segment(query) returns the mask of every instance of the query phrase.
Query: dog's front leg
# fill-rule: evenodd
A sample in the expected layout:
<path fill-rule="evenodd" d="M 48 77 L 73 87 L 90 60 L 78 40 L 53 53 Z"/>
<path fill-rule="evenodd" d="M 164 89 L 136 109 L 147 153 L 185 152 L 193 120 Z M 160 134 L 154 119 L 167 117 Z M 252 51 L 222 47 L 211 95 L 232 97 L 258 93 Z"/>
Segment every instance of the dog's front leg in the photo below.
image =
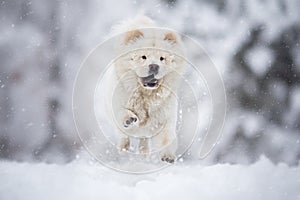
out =
<path fill-rule="evenodd" d="M 160 151 L 160 159 L 163 161 L 170 163 L 174 163 L 176 159 L 176 155 L 175 154 L 177 147 L 177 140 L 175 131 L 171 129 L 164 129 L 162 132 L 152 138 L 152 142 L 154 149 Z"/>
<path fill-rule="evenodd" d="M 126 108 L 126 113 L 124 118 L 123 119 L 123 128 L 127 129 L 135 125 L 138 125 L 139 121 L 137 116 L 131 111 L 127 109 Z M 119 151 L 128 151 L 130 147 L 130 138 L 126 135 L 122 133 L 120 133 L 121 135 L 118 146 Z"/>
<path fill-rule="evenodd" d="M 138 117 L 135 113 L 130 110 L 127 110 L 126 114 L 123 120 L 123 127 L 126 129 L 134 126 L 138 126 L 139 125 L 139 121 L 140 121 Z"/>

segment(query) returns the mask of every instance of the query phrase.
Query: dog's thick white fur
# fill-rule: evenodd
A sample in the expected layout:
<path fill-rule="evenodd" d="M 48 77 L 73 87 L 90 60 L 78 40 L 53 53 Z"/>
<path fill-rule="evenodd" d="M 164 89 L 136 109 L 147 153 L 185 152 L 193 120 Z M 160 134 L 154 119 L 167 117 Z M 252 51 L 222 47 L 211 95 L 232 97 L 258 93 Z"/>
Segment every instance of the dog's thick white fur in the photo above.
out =
<path fill-rule="evenodd" d="M 184 54 L 184 48 L 180 36 L 173 31 L 166 29 L 158 29 L 153 21 L 149 17 L 142 16 L 132 21 L 126 22 L 120 26 L 119 31 L 126 31 L 121 36 L 117 43 L 116 52 L 118 57 L 113 63 L 113 75 L 111 85 L 113 119 L 117 126 L 120 133 L 119 150 L 124 151 L 129 150 L 131 137 L 139 138 L 139 153 L 146 155 L 151 151 L 160 151 L 160 160 L 172 163 L 177 159 L 175 154 L 177 147 L 176 125 L 178 109 L 176 93 L 181 80 L 181 75 L 184 73 L 185 63 L 183 58 Z"/>

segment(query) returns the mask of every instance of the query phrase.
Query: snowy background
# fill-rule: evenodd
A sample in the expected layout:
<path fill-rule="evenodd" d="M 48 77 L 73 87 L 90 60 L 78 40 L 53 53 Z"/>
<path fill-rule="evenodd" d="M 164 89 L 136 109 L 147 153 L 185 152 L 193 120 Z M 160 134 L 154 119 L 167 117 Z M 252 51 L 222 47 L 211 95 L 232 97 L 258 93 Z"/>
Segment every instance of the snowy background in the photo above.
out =
<path fill-rule="evenodd" d="M 109 197 L 108 193 L 100 192 L 115 190 L 124 193 L 124 198 L 152 199 L 144 193 L 152 194 L 159 189 L 161 197 L 171 197 L 199 199 L 202 195 L 204 199 L 228 198 L 271 199 L 300 199 L 300 173 L 299 169 L 300 151 L 300 0 L 230 0 L 224 1 L 210 0 L 165 0 L 143 1 L 126 0 L 122 1 L 112 0 L 99 1 L 93 0 L 52 0 L 0 0 L 0 161 L 0 199 L 41 199 L 44 194 L 50 191 L 47 186 L 62 182 L 54 188 L 53 196 L 58 199 L 63 192 L 61 188 L 73 181 L 66 190 L 74 195 L 67 195 L 68 199 L 84 197 Z M 125 19 L 135 17 L 142 10 L 161 25 L 175 29 L 198 40 L 207 51 L 224 78 L 228 101 L 227 115 L 222 139 L 211 154 L 203 162 L 212 166 L 203 167 L 194 159 L 186 158 L 185 162 L 155 175 L 136 178 L 113 173 L 102 167 L 84 160 L 89 160 L 76 135 L 72 115 L 71 104 L 72 88 L 76 73 L 86 55 L 110 33 L 113 25 Z M 179 182 L 190 193 L 186 194 L 179 191 Z M 82 184 L 86 190 L 81 193 L 78 190 Z M 38 189 L 37 193 L 31 193 L 32 189 Z M 171 180 L 172 184 L 162 190 Z M 178 191 L 178 195 L 170 192 Z M 262 176 L 269 177 L 262 180 Z"/>

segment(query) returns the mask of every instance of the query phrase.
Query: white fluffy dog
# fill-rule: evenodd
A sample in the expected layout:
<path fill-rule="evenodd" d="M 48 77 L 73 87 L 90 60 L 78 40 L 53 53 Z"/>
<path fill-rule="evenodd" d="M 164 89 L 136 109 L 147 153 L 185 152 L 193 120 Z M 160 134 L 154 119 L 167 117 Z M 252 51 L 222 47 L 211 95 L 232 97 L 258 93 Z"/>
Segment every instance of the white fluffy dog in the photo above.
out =
<path fill-rule="evenodd" d="M 175 153 L 177 146 L 176 126 L 178 110 L 176 92 L 181 80 L 181 76 L 184 72 L 185 64 L 183 57 L 184 53 L 183 45 L 179 35 L 174 32 L 167 29 L 154 28 L 155 26 L 154 22 L 147 17 L 140 17 L 132 21 L 123 24 L 121 30 L 124 31 L 117 45 L 117 55 L 119 56 L 113 63 L 113 81 L 111 84 L 113 115 L 114 122 L 118 127 L 120 134 L 120 139 L 118 147 L 122 151 L 127 151 L 130 147 L 130 142 L 132 137 L 139 139 L 138 149 L 141 154 L 148 155 L 150 151 L 160 151 L 160 159 L 166 162 L 173 163 L 176 159 Z M 149 149 L 149 141 L 151 145 Z"/>

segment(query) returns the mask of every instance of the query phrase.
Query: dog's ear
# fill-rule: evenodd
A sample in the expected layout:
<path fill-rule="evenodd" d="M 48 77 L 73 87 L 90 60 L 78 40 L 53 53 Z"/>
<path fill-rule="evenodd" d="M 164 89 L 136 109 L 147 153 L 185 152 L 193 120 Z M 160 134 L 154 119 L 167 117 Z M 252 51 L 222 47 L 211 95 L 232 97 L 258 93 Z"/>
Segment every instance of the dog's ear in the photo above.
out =
<path fill-rule="evenodd" d="M 134 30 L 129 31 L 125 34 L 125 38 L 124 43 L 127 44 L 132 41 L 133 41 L 144 36 L 142 32 L 140 30 L 136 29 Z"/>
<path fill-rule="evenodd" d="M 169 41 L 173 43 L 177 43 L 177 38 L 175 34 L 171 32 L 167 33 L 166 32 L 164 39 L 165 40 Z"/>

